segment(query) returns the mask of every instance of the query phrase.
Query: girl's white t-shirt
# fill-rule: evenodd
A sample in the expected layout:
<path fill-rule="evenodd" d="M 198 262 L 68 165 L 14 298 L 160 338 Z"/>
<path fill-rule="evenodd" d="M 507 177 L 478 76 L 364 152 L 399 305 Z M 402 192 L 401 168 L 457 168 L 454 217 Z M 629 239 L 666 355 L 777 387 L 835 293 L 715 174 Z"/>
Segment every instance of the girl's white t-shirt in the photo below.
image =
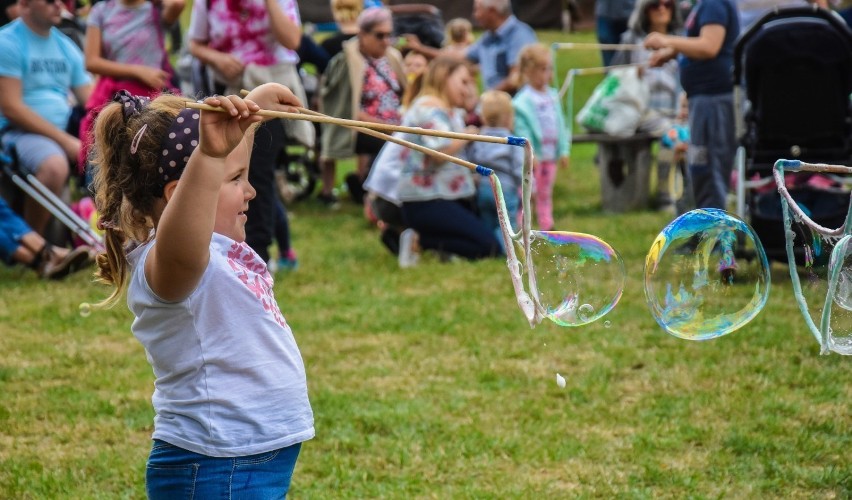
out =
<path fill-rule="evenodd" d="M 193 452 L 216 457 L 244 456 L 271 451 L 305 441 L 314 436 L 313 415 L 308 397 L 304 365 L 293 335 L 278 307 L 272 290 L 273 280 L 261 258 L 247 245 L 214 233 L 210 246 L 210 260 L 198 287 L 184 300 L 172 303 L 161 300 L 151 291 L 144 274 L 144 262 L 153 244 L 149 243 L 135 249 L 128 256 L 132 269 L 127 296 L 128 305 L 135 316 L 131 329 L 134 335 L 143 345 L 156 378 L 152 401 L 156 413 L 153 437 Z"/>

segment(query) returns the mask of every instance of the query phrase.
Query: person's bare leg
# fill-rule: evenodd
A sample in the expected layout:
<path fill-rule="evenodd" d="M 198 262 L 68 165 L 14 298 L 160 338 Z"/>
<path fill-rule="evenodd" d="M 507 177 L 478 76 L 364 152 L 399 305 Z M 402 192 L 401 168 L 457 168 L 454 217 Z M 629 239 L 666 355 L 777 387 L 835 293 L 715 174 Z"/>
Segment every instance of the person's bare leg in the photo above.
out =
<path fill-rule="evenodd" d="M 36 257 L 36 253 L 35 253 L 25 246 L 21 244 L 12 254 L 12 259 L 16 262 L 25 266 L 31 266 L 34 261 Z"/>
<path fill-rule="evenodd" d="M 65 186 L 69 176 L 69 165 L 67 159 L 61 156 L 52 156 L 47 159 L 39 166 L 35 175 L 36 179 L 46 186 L 45 187 L 57 196 L 60 196 Z M 24 218 L 28 225 L 38 233 L 44 235 L 51 217 L 51 213 L 35 200 L 30 197 L 26 197 L 23 210 Z"/>

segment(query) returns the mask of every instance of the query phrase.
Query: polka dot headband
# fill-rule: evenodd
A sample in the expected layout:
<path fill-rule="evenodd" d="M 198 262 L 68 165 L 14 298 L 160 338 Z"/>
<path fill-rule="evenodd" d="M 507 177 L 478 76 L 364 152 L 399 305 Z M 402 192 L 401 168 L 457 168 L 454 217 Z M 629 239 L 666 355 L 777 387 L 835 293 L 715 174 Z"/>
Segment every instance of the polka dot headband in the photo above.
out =
<path fill-rule="evenodd" d="M 186 108 L 180 112 L 168 130 L 161 144 L 161 153 L 158 170 L 160 177 L 160 187 L 163 188 L 170 181 L 179 179 L 188 161 L 191 154 L 198 145 L 199 141 L 199 124 L 200 110 Z"/>
<path fill-rule="evenodd" d="M 200 111 L 189 108 L 180 111 L 175 120 L 169 128 L 161 143 L 161 154 L 159 158 L 158 171 L 160 177 L 158 181 L 158 195 L 162 195 L 163 189 L 168 182 L 179 179 L 187 163 L 192 152 L 199 143 L 199 125 Z M 132 117 L 140 115 L 150 103 L 150 98 L 132 95 L 124 89 L 115 94 L 113 100 L 121 104 L 125 122 Z M 130 143 L 130 154 L 136 154 L 138 145 L 147 128 L 147 124 L 143 124 Z"/>

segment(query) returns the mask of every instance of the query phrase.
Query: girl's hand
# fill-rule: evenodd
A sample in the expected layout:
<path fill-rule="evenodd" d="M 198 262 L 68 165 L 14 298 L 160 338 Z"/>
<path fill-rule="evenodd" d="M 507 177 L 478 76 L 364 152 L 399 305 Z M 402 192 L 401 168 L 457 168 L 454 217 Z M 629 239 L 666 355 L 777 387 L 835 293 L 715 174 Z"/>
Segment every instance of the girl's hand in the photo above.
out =
<path fill-rule="evenodd" d="M 247 101 L 257 105 L 260 109 L 297 113 L 297 107 L 302 107 L 303 105 L 295 95 L 286 86 L 276 83 L 267 83 L 254 88 L 246 97 Z"/>
<path fill-rule="evenodd" d="M 570 164 L 570 157 L 566 156 L 563 156 L 558 159 L 558 164 L 559 168 L 563 170 L 567 170 L 569 168 Z"/>
<path fill-rule="evenodd" d="M 258 105 L 248 100 L 244 100 L 238 96 L 233 95 L 229 96 L 213 96 L 205 99 L 204 104 L 221 107 L 225 112 L 207 111 L 201 111 L 200 128 L 200 139 L 199 150 L 205 155 L 216 158 L 224 158 L 238 145 L 243 138 L 246 130 L 253 124 L 261 121 L 262 117 L 253 113 L 261 109 Z"/>

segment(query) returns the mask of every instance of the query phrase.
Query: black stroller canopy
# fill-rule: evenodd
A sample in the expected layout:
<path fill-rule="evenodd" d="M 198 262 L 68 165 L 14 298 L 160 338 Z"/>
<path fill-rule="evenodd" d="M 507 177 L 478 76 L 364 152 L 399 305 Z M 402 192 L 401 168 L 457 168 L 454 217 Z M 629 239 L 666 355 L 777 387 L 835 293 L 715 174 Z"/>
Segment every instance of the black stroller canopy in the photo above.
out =
<path fill-rule="evenodd" d="M 767 155 L 770 163 L 779 157 L 791 157 L 790 150 L 794 145 L 802 154 L 811 153 L 820 157 L 812 160 L 828 161 L 845 159 L 849 152 L 849 142 L 852 135 L 852 117 L 849 98 L 852 93 L 852 33 L 843 22 L 827 11 L 807 7 L 781 10 L 768 14 L 742 35 L 736 46 L 734 76 L 735 84 L 744 85 L 749 107 L 744 120 L 750 132 L 744 143 L 747 148 L 755 150 L 757 156 Z"/>

